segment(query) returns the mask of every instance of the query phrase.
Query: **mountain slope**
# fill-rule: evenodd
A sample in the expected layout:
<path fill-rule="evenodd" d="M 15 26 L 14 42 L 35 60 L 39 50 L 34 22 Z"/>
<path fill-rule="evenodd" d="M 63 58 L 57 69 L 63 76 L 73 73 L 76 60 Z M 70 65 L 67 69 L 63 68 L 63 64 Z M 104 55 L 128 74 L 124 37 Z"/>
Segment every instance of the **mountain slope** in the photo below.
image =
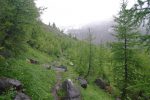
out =
<path fill-rule="evenodd" d="M 109 42 L 114 40 L 114 37 L 112 35 L 114 32 L 112 28 L 112 27 L 114 24 L 114 22 L 112 21 L 104 21 L 102 22 L 92 23 L 88 25 L 86 25 L 79 29 L 69 29 L 68 32 L 70 34 L 73 36 L 77 37 L 78 39 L 83 40 L 87 38 L 89 33 L 88 31 L 89 29 L 91 30 L 91 34 L 92 34 L 94 38 L 93 43 L 98 44 L 98 43 L 102 43 Z"/>

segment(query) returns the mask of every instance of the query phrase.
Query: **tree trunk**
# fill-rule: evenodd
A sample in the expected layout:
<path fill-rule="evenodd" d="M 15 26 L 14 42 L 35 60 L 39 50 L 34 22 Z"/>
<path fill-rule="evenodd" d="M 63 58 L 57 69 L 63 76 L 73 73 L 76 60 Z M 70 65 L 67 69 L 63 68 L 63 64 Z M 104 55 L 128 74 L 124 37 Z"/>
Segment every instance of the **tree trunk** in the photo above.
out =
<path fill-rule="evenodd" d="M 125 32 L 124 48 L 124 85 L 122 91 L 122 100 L 127 100 L 127 92 L 126 87 L 127 89 L 127 84 L 128 80 L 127 82 L 128 78 L 128 70 L 127 57 L 127 37 Z"/>
<path fill-rule="evenodd" d="M 91 70 L 92 60 L 92 42 L 91 44 L 92 40 L 92 37 L 90 32 L 90 28 L 89 31 L 89 35 L 90 33 L 89 40 L 89 63 L 87 75 L 85 77 L 86 79 L 89 75 Z"/>

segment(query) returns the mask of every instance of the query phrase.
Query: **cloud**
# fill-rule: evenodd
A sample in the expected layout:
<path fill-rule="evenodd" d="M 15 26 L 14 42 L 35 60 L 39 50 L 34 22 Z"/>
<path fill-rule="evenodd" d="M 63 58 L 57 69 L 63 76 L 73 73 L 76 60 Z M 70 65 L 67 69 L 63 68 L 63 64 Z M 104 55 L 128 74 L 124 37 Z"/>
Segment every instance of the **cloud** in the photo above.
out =
<path fill-rule="evenodd" d="M 42 21 L 47 24 L 50 22 L 55 22 L 57 26 L 62 27 L 75 27 L 79 26 L 93 22 L 104 20 L 108 20 L 108 19 L 112 18 L 112 16 L 117 14 L 119 10 L 120 6 L 120 0 L 37 0 L 36 3 L 38 7 L 41 6 L 47 7 L 48 8 L 41 16 Z"/>

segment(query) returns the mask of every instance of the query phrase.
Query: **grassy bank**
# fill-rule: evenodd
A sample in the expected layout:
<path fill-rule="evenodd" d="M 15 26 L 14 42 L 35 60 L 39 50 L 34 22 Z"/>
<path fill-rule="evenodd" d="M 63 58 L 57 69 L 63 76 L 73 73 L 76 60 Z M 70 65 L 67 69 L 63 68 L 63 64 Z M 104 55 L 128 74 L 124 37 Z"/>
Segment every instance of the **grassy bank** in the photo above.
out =
<path fill-rule="evenodd" d="M 3 63 L 5 64 L 0 64 L 0 76 L 12 78 L 16 79 L 22 82 L 25 92 L 28 95 L 34 100 L 51 100 L 53 99 L 51 93 L 50 95 L 50 90 L 55 82 L 55 74 L 53 71 L 45 69 L 42 65 L 42 64 L 51 62 L 51 58 L 47 55 L 36 50 L 29 48 L 28 47 L 28 51 L 25 53 L 24 53 L 16 58 L 12 58 L 8 59 Z M 13 91 L 9 91 L 5 93 L 5 95 L 0 96 L 0 99 L 3 100 L 11 100 L 12 96 L 16 93 L 11 92 Z M 35 60 L 39 61 L 39 64 L 32 64 L 26 59 L 30 59 L 28 58 L 37 59 Z"/>

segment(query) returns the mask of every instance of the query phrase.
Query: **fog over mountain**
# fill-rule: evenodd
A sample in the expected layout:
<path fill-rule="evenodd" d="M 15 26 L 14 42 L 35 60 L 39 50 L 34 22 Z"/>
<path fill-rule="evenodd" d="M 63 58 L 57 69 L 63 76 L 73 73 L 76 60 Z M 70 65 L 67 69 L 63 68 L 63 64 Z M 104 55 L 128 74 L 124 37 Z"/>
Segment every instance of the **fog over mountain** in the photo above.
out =
<path fill-rule="evenodd" d="M 114 37 L 112 35 L 114 32 L 112 27 L 114 24 L 113 20 L 108 20 L 110 21 L 104 21 L 93 23 L 89 23 L 91 24 L 86 25 L 79 29 L 69 29 L 68 32 L 70 34 L 73 36 L 74 36 L 78 39 L 83 40 L 88 38 L 89 33 L 89 29 L 90 29 L 92 36 L 93 34 L 94 40 L 93 38 L 93 43 L 97 44 L 100 43 L 110 42 L 114 40 Z"/>
<path fill-rule="evenodd" d="M 106 20 L 108 21 L 95 22 L 88 24 L 80 28 L 76 29 L 68 29 L 67 33 L 73 35 L 71 36 L 75 37 L 80 40 L 84 40 L 88 38 L 89 35 L 89 28 L 91 32 L 90 33 L 91 33 L 93 37 L 93 41 L 91 41 L 95 44 L 110 42 L 114 41 L 115 39 L 116 38 L 112 35 L 116 33 L 115 32 L 113 29 L 114 24 L 115 26 L 115 22 L 112 20 Z M 146 31 L 146 28 L 142 26 L 136 30 L 138 31 L 138 32 L 142 34 L 150 34 L 150 31 Z"/>

